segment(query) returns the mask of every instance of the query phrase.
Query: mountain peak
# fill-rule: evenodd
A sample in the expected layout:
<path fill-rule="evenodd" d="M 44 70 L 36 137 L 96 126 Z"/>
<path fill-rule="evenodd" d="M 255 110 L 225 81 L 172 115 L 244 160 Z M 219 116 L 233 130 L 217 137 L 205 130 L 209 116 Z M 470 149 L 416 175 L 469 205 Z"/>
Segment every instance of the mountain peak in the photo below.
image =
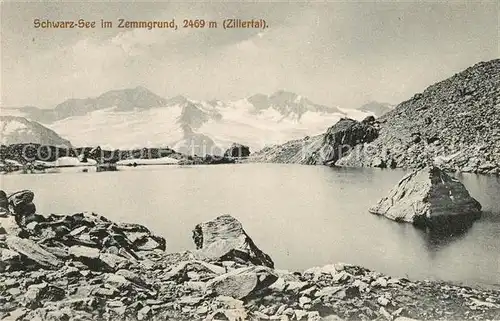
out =
<path fill-rule="evenodd" d="M 167 101 L 167 105 L 171 106 L 174 105 L 180 105 L 185 104 L 189 102 L 189 99 L 182 95 L 178 95 L 168 99 Z"/>
<path fill-rule="evenodd" d="M 140 91 L 151 92 L 150 90 L 145 87 L 141 85 L 136 86 L 135 88 L 132 88 L 136 91 Z"/>
<path fill-rule="evenodd" d="M 278 90 L 269 96 L 272 97 L 295 97 L 299 96 L 299 95 L 293 92 L 282 89 Z"/>
<path fill-rule="evenodd" d="M 303 114 L 309 111 L 311 112 L 330 113 L 341 113 L 341 111 L 335 108 L 316 104 L 301 95 L 282 89 L 281 89 L 268 96 L 261 94 L 256 94 L 246 99 L 253 105 L 255 111 L 259 111 L 271 108 L 277 111 L 285 117 L 290 116 L 300 119 Z"/>

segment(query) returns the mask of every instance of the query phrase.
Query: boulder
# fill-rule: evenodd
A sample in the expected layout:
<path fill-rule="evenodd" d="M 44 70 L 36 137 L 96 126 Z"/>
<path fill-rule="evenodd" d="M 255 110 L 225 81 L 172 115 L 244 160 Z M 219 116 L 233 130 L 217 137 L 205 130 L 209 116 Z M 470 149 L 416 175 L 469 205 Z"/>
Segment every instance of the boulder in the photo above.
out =
<path fill-rule="evenodd" d="M 36 211 L 36 208 L 33 202 L 34 196 L 34 192 L 27 190 L 22 190 L 11 194 L 8 198 L 8 202 L 10 210 L 15 215 L 16 221 L 19 225 L 25 225 L 34 220 L 34 216 Z"/>
<path fill-rule="evenodd" d="M 224 156 L 227 157 L 248 157 L 250 154 L 250 148 L 247 146 L 235 143 L 233 143 L 230 148 L 225 151 Z"/>
<path fill-rule="evenodd" d="M 255 292 L 266 288 L 273 284 L 278 279 L 278 275 L 271 269 L 263 266 L 252 266 L 250 267 L 240 268 L 214 278 L 207 283 L 207 289 L 218 295 L 233 297 L 233 298 L 240 299 L 244 298 Z"/>
<path fill-rule="evenodd" d="M 9 200 L 9 204 L 13 207 L 15 213 L 16 211 L 17 213 L 17 209 L 22 209 L 21 207 L 32 202 L 34 198 L 34 194 L 32 191 L 26 190 L 21 190 L 10 195 L 8 199 Z"/>
<path fill-rule="evenodd" d="M 6 191 L 0 190 L 0 216 L 7 216 L 9 212 L 8 207 L 8 198 L 5 192 Z"/>
<path fill-rule="evenodd" d="M 437 167 L 429 166 L 422 169 L 414 171 L 408 174 L 390 191 L 388 196 L 383 198 L 373 207 L 368 210 L 372 213 L 385 216 L 396 221 L 413 223 L 418 226 L 436 228 L 444 228 L 463 227 L 478 218 L 481 212 L 481 204 L 472 197 L 461 182 L 447 174 Z"/>
<path fill-rule="evenodd" d="M 247 235 L 239 221 L 230 215 L 222 215 L 213 220 L 198 224 L 193 231 L 193 238 L 197 249 L 205 256 L 213 260 L 230 261 L 234 261 L 246 264 L 250 263 L 256 265 L 261 265 L 273 268 L 274 264 L 270 256 L 261 251 L 255 244 L 251 238 Z"/>
<path fill-rule="evenodd" d="M 22 298 L 23 304 L 27 307 L 31 309 L 42 306 L 45 301 L 57 301 L 62 300 L 65 296 L 65 291 L 61 288 L 43 282 L 43 283 L 31 285 L 28 287 L 26 292 Z"/>

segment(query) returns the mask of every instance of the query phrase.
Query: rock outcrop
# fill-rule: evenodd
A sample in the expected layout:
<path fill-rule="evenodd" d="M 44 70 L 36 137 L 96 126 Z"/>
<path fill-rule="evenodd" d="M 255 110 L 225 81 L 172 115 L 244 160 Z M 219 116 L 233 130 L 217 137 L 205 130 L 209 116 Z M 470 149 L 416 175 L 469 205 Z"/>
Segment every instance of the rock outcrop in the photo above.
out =
<path fill-rule="evenodd" d="M 291 163 L 322 165 L 334 165 L 336 161 L 351 150 L 355 145 L 372 142 L 378 135 L 378 123 L 374 117 L 369 117 L 361 122 L 347 118 L 343 118 L 327 130 L 325 134 L 293 141 L 280 145 L 270 147 L 262 150 L 251 156 L 251 161 L 256 162 Z"/>
<path fill-rule="evenodd" d="M 212 260 L 230 261 L 234 261 L 242 263 L 249 263 L 257 265 L 261 265 L 273 268 L 274 264 L 270 256 L 261 251 L 247 234 L 244 230 L 240 222 L 230 215 L 222 215 L 213 220 L 198 224 L 193 231 L 193 239 L 198 250 L 204 255 L 208 257 Z"/>
<path fill-rule="evenodd" d="M 353 265 L 339 263 L 292 273 L 247 261 L 229 257 L 212 259 L 195 252 L 168 253 L 164 251 L 163 240 L 152 237 L 147 228 L 137 224 L 114 223 L 101 216 L 80 214 L 43 217 L 24 225 L 16 223 L 11 212 L 6 212 L 10 222 L 17 225 L 16 229 L 4 229 L 4 221 L 0 220 L 0 320 L 19 321 L 90 320 L 219 320 L 242 321 L 286 320 L 309 321 L 370 320 L 405 321 L 428 320 L 500 320 L 500 290 L 475 289 L 441 282 L 411 281 L 405 278 L 395 278 Z M 197 227 L 203 237 L 194 239 L 198 246 L 222 243 L 238 246 L 245 244 L 236 240 L 249 238 L 235 219 L 226 216 Z M 7 196 L 0 192 L 0 205 L 5 206 Z M 153 240 L 159 247 L 150 245 Z"/>
<path fill-rule="evenodd" d="M 388 196 L 383 198 L 373 207 L 369 211 L 374 214 L 383 215 L 391 219 L 402 222 L 409 222 L 418 226 L 429 227 L 438 229 L 461 228 L 465 224 L 469 224 L 479 217 L 481 210 L 481 204 L 472 197 L 462 183 L 435 166 L 430 166 L 409 173 L 390 191 Z"/>
<path fill-rule="evenodd" d="M 404 168 L 417 169 L 431 162 L 447 170 L 454 171 L 500 175 L 500 58 L 486 62 L 481 62 L 447 79 L 428 87 L 424 92 L 416 94 L 410 99 L 401 103 L 374 122 L 377 133 L 370 129 L 364 135 L 364 129 L 357 125 L 353 133 L 345 136 L 348 148 L 339 152 L 338 147 L 331 150 L 344 135 L 341 131 L 331 139 L 335 127 L 341 127 L 342 120 L 323 135 L 291 141 L 284 144 L 268 147 L 253 154 L 249 161 L 261 162 L 311 164 L 323 164 L 350 167 Z"/>
<path fill-rule="evenodd" d="M 230 148 L 225 151 L 224 156 L 227 157 L 236 157 L 234 158 L 248 157 L 250 154 L 250 148 L 247 146 L 241 144 L 233 143 L 230 147 Z"/>

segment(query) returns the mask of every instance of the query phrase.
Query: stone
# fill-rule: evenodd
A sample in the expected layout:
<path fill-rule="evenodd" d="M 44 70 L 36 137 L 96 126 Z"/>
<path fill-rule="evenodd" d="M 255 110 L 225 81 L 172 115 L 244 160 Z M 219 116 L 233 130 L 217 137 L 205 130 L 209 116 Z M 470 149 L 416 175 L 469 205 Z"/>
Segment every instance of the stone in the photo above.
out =
<path fill-rule="evenodd" d="M 211 280 L 207 283 L 207 291 L 211 291 L 219 295 L 232 297 L 237 299 L 241 299 L 246 297 L 253 293 L 268 287 L 278 279 L 278 277 L 272 269 L 262 266 L 253 266 L 249 267 L 237 269 L 217 277 Z"/>
<path fill-rule="evenodd" d="M 18 235 L 21 231 L 21 229 L 15 220 L 14 216 L 9 215 L 4 217 L 0 215 L 0 234 L 9 235 Z"/>
<path fill-rule="evenodd" d="M 312 311 L 308 313 L 307 318 L 308 321 L 317 321 L 321 320 L 321 319 L 320 315 L 318 311 Z"/>
<path fill-rule="evenodd" d="M 17 252 L 13 251 L 9 249 L 0 249 L 1 255 L 0 254 L 0 259 L 2 263 L 8 263 L 8 264 L 12 262 L 18 261 L 21 259 L 21 255 Z"/>
<path fill-rule="evenodd" d="M 370 284 L 373 286 L 387 287 L 388 283 L 386 279 L 382 277 L 380 277 L 378 278 Z"/>
<path fill-rule="evenodd" d="M 141 276 L 129 270 L 125 269 L 119 269 L 115 274 L 115 275 L 123 277 L 127 280 L 141 287 L 145 288 L 149 288 L 148 284 L 141 278 Z"/>
<path fill-rule="evenodd" d="M 477 219 L 481 212 L 481 206 L 478 201 L 471 197 L 469 193 L 460 181 L 450 176 L 440 169 L 432 166 L 414 171 L 408 174 L 390 191 L 388 196 L 383 198 L 373 207 L 368 210 L 374 214 L 382 215 L 398 222 L 409 222 L 419 226 L 439 228 L 449 228 L 453 226 L 462 226 Z"/>
<path fill-rule="evenodd" d="M 61 288 L 49 284 L 45 283 L 36 284 L 29 286 L 23 298 L 24 304 L 27 307 L 32 309 L 43 305 L 44 301 L 57 301 L 62 300 L 65 296 L 65 291 Z"/>
<path fill-rule="evenodd" d="M 151 315 L 152 311 L 150 307 L 148 306 L 146 306 L 144 307 L 138 311 L 137 316 L 138 320 L 143 320 L 147 318 Z"/>
<path fill-rule="evenodd" d="M 0 190 L 0 208 L 3 209 L 8 210 L 8 206 L 9 202 L 7 195 L 4 190 Z"/>
<path fill-rule="evenodd" d="M 370 116 L 365 117 L 362 121 L 363 124 L 372 124 L 376 121 L 375 117 L 370 115 Z"/>
<path fill-rule="evenodd" d="M 319 297 L 332 295 L 340 291 L 344 288 L 340 286 L 332 287 L 334 286 L 328 286 L 326 287 L 325 287 L 315 293 L 315 297 Z"/>
<path fill-rule="evenodd" d="M 46 268 L 53 269 L 61 267 L 64 264 L 61 260 L 51 253 L 47 251 L 40 246 L 34 242 L 28 239 L 22 239 L 16 236 L 9 235 L 6 240 L 8 247 L 12 250 L 19 253 L 40 265 L 41 266 Z"/>
<path fill-rule="evenodd" d="M 11 194 L 8 198 L 9 204 L 13 207 L 14 213 L 18 214 L 16 210 L 21 209 L 24 205 L 32 203 L 32 202 L 34 198 L 34 194 L 32 191 L 26 190 L 22 190 Z"/>
<path fill-rule="evenodd" d="M 182 305 L 195 305 L 199 303 L 203 300 L 203 297 L 196 297 L 184 296 L 178 300 L 178 303 Z"/>
<path fill-rule="evenodd" d="M 118 289 L 121 289 L 127 287 L 131 284 L 131 282 L 121 275 L 109 273 L 103 278 L 104 283 L 108 284 Z"/>
<path fill-rule="evenodd" d="M 299 298 L 299 306 L 303 308 L 304 308 L 305 305 L 310 303 L 312 300 L 309 298 L 305 296 L 303 296 Z"/>
<path fill-rule="evenodd" d="M 107 265 L 111 270 L 115 271 L 131 263 L 130 262 L 130 261 L 120 256 L 109 253 L 100 253 L 98 257 L 100 261 Z"/>
<path fill-rule="evenodd" d="M 226 272 L 224 268 L 216 265 L 201 261 L 197 260 L 191 261 L 183 261 L 172 267 L 169 271 L 164 274 L 163 279 L 168 280 L 174 280 L 178 282 L 189 280 L 197 281 L 201 277 L 200 274 L 201 274 L 203 278 L 212 278 L 219 275 L 223 274 Z M 194 276 L 193 272 L 195 272 L 198 277 L 197 279 L 192 278 Z"/>
<path fill-rule="evenodd" d="M 342 118 L 333 126 L 328 129 L 324 135 L 322 147 L 316 152 L 315 157 L 311 157 L 307 164 L 313 164 L 334 165 L 344 154 L 348 148 L 355 146 L 359 144 L 368 143 L 372 141 L 378 137 L 378 129 L 369 122 L 361 122 L 348 118 Z"/>
<path fill-rule="evenodd" d="M 250 154 L 250 148 L 247 146 L 235 143 L 233 143 L 230 148 L 225 151 L 224 156 L 227 157 L 237 157 L 235 158 L 248 157 Z"/>
<path fill-rule="evenodd" d="M 293 163 L 312 165 L 321 165 L 336 166 L 338 161 L 355 146 L 361 145 L 372 142 L 379 136 L 378 122 L 373 122 L 369 118 L 365 122 L 361 122 L 348 118 L 342 118 L 332 126 L 323 134 L 287 142 L 284 144 L 265 148 L 249 157 L 252 162 Z"/>
<path fill-rule="evenodd" d="M 261 265 L 273 268 L 274 264 L 270 256 L 261 251 L 255 244 L 251 238 L 247 235 L 239 221 L 230 215 L 222 215 L 213 220 L 198 224 L 193 231 L 193 239 L 197 249 L 201 251 L 206 256 L 211 259 L 220 260 L 224 261 L 229 260 L 245 263 L 249 263 L 257 265 Z"/>
<path fill-rule="evenodd" d="M 295 310 L 295 319 L 297 320 L 301 320 L 308 315 L 308 311 L 302 310 Z"/>
<path fill-rule="evenodd" d="M 383 316 L 386 320 L 391 321 L 393 320 L 393 316 L 383 307 L 380 307 L 379 312 L 379 314 Z"/>
<path fill-rule="evenodd" d="M 28 309 L 24 308 L 19 308 L 15 310 L 10 312 L 8 317 L 7 318 L 3 318 L 2 320 L 9 321 L 16 321 L 20 320 L 28 313 Z"/>
<path fill-rule="evenodd" d="M 69 254 L 77 258 L 94 259 L 100 258 L 99 257 L 100 253 L 99 249 L 83 246 L 75 245 L 77 246 L 71 246 L 69 249 Z"/>

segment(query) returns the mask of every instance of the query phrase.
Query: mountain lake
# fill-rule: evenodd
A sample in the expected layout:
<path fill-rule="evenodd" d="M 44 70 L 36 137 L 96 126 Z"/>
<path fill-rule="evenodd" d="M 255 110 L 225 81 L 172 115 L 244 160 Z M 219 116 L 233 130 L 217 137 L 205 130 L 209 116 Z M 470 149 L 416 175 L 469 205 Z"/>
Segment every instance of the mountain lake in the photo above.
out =
<path fill-rule="evenodd" d="M 140 223 L 166 238 L 168 252 L 193 249 L 192 230 L 196 224 L 228 213 L 240 221 L 257 246 L 272 257 L 278 269 L 301 270 L 311 267 L 340 262 L 352 263 L 394 276 L 415 279 L 437 279 L 472 285 L 500 287 L 500 177 L 459 174 L 455 175 L 483 206 L 483 215 L 469 230 L 453 235 L 435 235 L 415 228 L 409 224 L 399 223 L 369 213 L 367 209 L 383 197 L 405 175 L 405 171 L 397 170 L 332 168 L 320 166 L 265 164 L 237 164 L 233 165 L 123 167 L 113 172 L 84 171 L 80 168 L 62 168 L 36 174 L 6 174 L 1 177 L 1 187 L 8 193 L 23 189 L 31 189 L 35 194 L 35 203 L 39 214 L 70 214 L 84 211 L 95 212 L 117 221 Z"/>

